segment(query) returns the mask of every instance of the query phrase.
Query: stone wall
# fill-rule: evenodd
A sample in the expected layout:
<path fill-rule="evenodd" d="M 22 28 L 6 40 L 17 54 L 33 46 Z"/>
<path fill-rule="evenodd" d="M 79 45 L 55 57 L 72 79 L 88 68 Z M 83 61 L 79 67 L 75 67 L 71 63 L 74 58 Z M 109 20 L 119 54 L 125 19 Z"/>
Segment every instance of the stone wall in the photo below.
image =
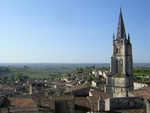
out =
<path fill-rule="evenodd" d="M 128 109 L 132 109 L 145 108 L 145 105 L 141 97 L 122 97 L 120 98 L 114 98 L 106 99 L 105 102 L 105 111 L 117 110 Z"/>
<path fill-rule="evenodd" d="M 146 113 L 150 113 L 150 101 L 148 100 L 144 100 L 146 107 Z"/>
<path fill-rule="evenodd" d="M 88 88 L 84 88 L 72 91 L 73 95 L 76 96 L 88 96 L 89 94 L 90 87 L 86 87 Z M 70 95 L 71 94 L 71 90 L 70 92 L 65 92 L 65 94 Z"/>
<path fill-rule="evenodd" d="M 74 113 L 75 109 L 74 102 L 73 100 L 62 100 L 58 101 L 55 101 L 55 107 L 56 113 Z"/>
<path fill-rule="evenodd" d="M 105 111 L 105 101 L 101 100 L 99 100 L 98 103 L 98 111 Z"/>
<path fill-rule="evenodd" d="M 115 82 L 115 86 L 126 87 L 130 86 L 129 85 L 129 78 L 128 77 L 124 78 L 126 77 L 114 77 Z"/>

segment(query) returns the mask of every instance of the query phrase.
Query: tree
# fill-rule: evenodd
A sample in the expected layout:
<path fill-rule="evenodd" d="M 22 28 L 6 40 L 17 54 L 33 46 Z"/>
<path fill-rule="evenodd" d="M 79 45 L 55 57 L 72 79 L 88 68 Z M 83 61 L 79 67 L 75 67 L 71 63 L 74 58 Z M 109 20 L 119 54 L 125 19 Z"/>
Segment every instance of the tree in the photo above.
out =
<path fill-rule="evenodd" d="M 22 73 L 18 72 L 16 74 L 15 72 L 16 79 L 21 79 L 22 77 Z"/>
<path fill-rule="evenodd" d="M 8 77 L 4 77 L 4 81 L 7 81 L 8 79 Z"/>
<path fill-rule="evenodd" d="M 106 70 L 110 69 L 106 67 L 102 67 L 101 69 L 106 71 Z"/>
<path fill-rule="evenodd" d="M 133 76 L 134 80 L 137 80 L 137 76 Z"/>
<path fill-rule="evenodd" d="M 22 71 L 24 71 L 29 68 L 28 66 L 24 66 L 24 70 Z"/>
<path fill-rule="evenodd" d="M 67 73 L 62 75 L 66 77 L 71 77 L 71 74 Z"/>
<path fill-rule="evenodd" d="M 83 73 L 84 69 L 82 68 L 76 68 L 77 73 Z"/>
<path fill-rule="evenodd" d="M 12 77 L 12 81 L 14 81 L 15 80 L 13 75 Z"/>
<path fill-rule="evenodd" d="M 54 78 L 51 78 L 52 81 L 54 81 Z"/>
<path fill-rule="evenodd" d="M 91 83 L 93 80 L 93 78 L 90 74 L 87 78 L 87 81 Z"/>
<path fill-rule="evenodd" d="M 71 77 L 71 74 L 67 73 L 66 75 L 67 77 Z"/>
<path fill-rule="evenodd" d="M 136 72 L 139 73 L 140 73 L 140 70 L 138 68 Z"/>

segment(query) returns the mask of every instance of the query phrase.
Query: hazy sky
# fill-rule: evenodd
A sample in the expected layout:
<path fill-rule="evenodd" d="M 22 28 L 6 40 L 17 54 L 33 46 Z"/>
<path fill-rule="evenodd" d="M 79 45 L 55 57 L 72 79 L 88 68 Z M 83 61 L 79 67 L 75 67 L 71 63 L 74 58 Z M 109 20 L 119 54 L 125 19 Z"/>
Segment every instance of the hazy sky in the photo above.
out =
<path fill-rule="evenodd" d="M 112 52 L 112 37 L 114 32 L 116 35 L 120 8 L 120 4 L 122 8 L 123 15 L 126 31 L 126 33 L 130 33 L 132 46 L 133 46 L 133 57 L 134 63 L 150 63 L 150 0 L 0 0 L 0 63 L 109 63 Z"/>

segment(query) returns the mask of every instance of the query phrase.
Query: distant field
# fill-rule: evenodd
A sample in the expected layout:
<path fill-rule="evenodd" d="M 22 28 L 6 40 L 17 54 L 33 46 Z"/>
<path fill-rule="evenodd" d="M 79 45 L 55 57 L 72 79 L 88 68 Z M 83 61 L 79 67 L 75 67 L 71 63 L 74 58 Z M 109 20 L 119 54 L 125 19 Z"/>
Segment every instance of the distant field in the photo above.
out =
<path fill-rule="evenodd" d="M 14 76 L 17 72 L 24 74 L 22 75 L 27 75 L 31 78 L 59 78 L 62 74 L 69 73 L 74 73 L 77 67 L 80 67 L 85 68 L 87 66 L 91 66 L 95 64 L 92 64 L 27 64 L 29 65 L 24 64 L 6 65 L 7 64 L 3 65 L 1 63 L 1 67 L 4 66 L 4 67 L 8 67 L 10 71 L 11 72 L 0 72 L 0 77 L 10 77 Z M 134 76 L 150 76 L 150 64 L 136 64 L 136 65 L 134 64 L 135 68 L 134 66 L 133 72 Z M 96 67 L 100 67 L 104 66 L 109 67 L 109 64 L 96 64 L 95 65 Z M 27 69 L 26 67 L 27 65 Z"/>
<path fill-rule="evenodd" d="M 43 78 L 53 78 L 58 77 L 63 74 L 68 73 L 72 73 L 74 72 L 76 68 L 68 67 L 69 68 L 65 67 L 30 67 L 27 69 L 26 69 L 22 66 L 19 66 L 15 67 L 9 67 L 10 72 L 4 73 L 0 73 L 0 77 L 10 77 L 14 75 L 18 72 L 24 74 L 22 75 L 27 75 L 31 78 L 38 78 L 36 79 Z"/>

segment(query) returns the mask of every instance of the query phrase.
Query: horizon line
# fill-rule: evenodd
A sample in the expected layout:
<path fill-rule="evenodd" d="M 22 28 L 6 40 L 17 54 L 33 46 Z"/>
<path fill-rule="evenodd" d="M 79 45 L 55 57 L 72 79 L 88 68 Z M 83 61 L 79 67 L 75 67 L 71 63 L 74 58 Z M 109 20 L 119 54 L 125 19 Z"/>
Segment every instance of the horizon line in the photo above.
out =
<path fill-rule="evenodd" d="M 103 63 L 105 62 L 99 63 L 76 63 L 70 62 L 72 63 L 67 63 L 63 62 L 63 63 L 62 62 L 58 63 L 54 63 L 56 62 L 52 63 L 53 62 L 49 63 L 50 62 L 46 63 L 42 62 L 37 62 L 33 63 L 35 62 L 30 63 L 26 62 L 28 63 L 24 63 L 18 62 L 20 63 L 15 62 L 13 63 L 0 63 L 1 64 L 109 64 L 111 63 Z M 143 63 L 148 64 L 150 63 L 140 62 L 136 62 L 132 64 L 138 63 L 140 64 Z"/>

